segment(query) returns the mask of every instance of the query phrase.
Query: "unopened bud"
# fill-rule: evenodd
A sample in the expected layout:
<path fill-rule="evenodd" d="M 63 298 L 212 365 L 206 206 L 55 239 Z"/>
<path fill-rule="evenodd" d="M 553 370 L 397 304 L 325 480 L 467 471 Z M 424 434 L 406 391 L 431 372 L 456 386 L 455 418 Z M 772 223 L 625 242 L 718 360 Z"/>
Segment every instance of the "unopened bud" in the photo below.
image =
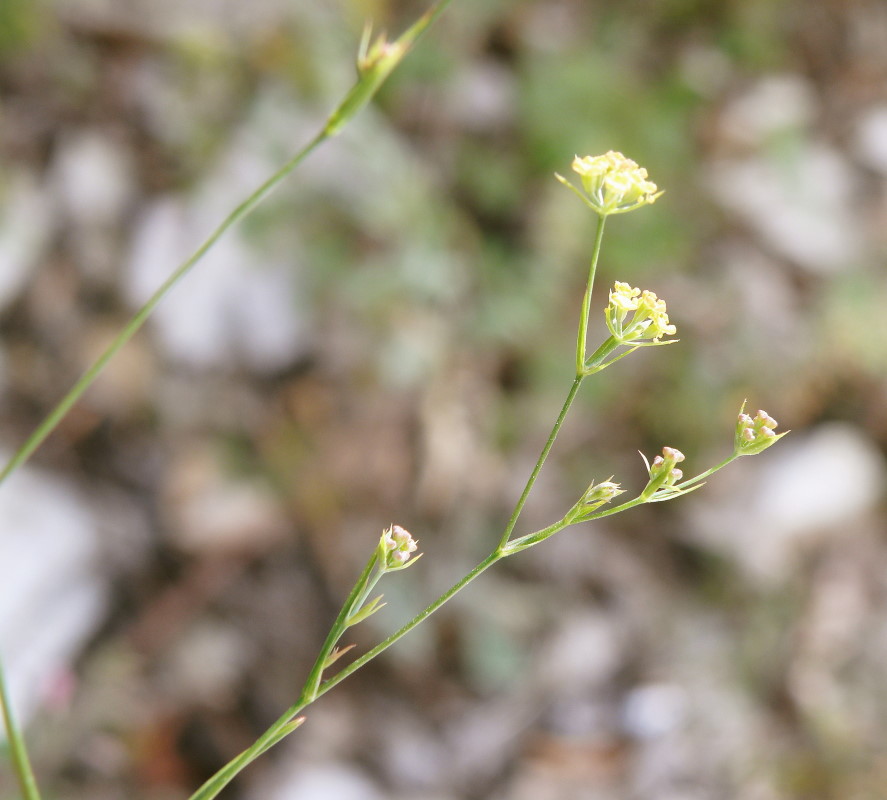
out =
<path fill-rule="evenodd" d="M 663 455 L 666 459 L 676 463 L 684 461 L 686 456 L 677 449 L 665 446 L 663 449 Z"/>
<path fill-rule="evenodd" d="M 385 569 L 399 568 L 405 565 L 412 555 L 418 548 L 418 544 L 407 530 L 398 525 L 392 525 L 383 531 L 380 541 L 380 550 Z"/>
<path fill-rule="evenodd" d="M 734 451 L 736 455 L 753 455 L 758 453 L 775 443 L 786 433 L 776 434 L 774 429 L 778 426 L 778 422 L 765 411 L 759 410 L 754 418 L 744 413 L 745 401 L 739 414 L 734 439 Z"/>

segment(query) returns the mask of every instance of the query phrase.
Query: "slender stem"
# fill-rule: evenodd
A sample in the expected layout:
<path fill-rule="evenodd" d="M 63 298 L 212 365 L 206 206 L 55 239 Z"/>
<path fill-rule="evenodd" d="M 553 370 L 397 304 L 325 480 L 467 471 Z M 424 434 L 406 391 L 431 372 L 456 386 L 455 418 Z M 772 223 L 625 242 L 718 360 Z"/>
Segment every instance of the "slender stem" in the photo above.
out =
<path fill-rule="evenodd" d="M 739 456 L 735 452 L 721 462 L 707 470 L 679 484 L 679 488 L 683 488 L 697 483 L 705 479 L 714 473 L 725 467 L 741 456 Z"/>
<path fill-rule="evenodd" d="M 310 695 L 304 692 L 299 701 L 288 709 L 249 747 L 225 765 L 191 796 L 190 800 L 211 800 L 243 769 L 256 758 L 285 737 L 287 726 L 291 725 L 295 717 L 316 699 L 381 653 L 426 619 L 459 591 L 497 561 L 506 556 L 494 551 L 482 561 L 470 572 L 400 629 L 335 675 L 320 685 L 316 692 Z"/>
<path fill-rule="evenodd" d="M 506 547 L 501 551 L 504 556 L 509 556 L 538 543 L 548 538 L 556 533 L 572 524 L 565 519 L 562 519 L 545 528 L 527 535 L 517 538 L 508 542 Z"/>
<path fill-rule="evenodd" d="M 562 424 L 574 400 L 584 376 L 580 374 L 574 379 L 569 392 L 541 453 L 514 509 L 507 525 L 499 541 L 497 549 L 500 551 L 507 544 L 532 488 L 554 443 Z"/>
<path fill-rule="evenodd" d="M 371 588 L 370 584 L 376 582 L 369 579 L 377 562 L 377 554 L 375 550 L 339 612 L 330 630 L 306 680 L 302 692 L 301 699 L 309 702 L 316 697 L 326 662 L 347 627 L 346 623 L 348 619 L 360 606 Z"/>
<path fill-rule="evenodd" d="M 383 81 L 372 82 L 371 90 L 364 93 L 360 103 L 355 105 L 352 100 L 353 91 L 360 89 L 365 80 L 358 80 L 353 89 L 329 116 L 325 125 L 308 143 L 232 211 L 187 260 L 179 266 L 136 313 L 109 346 L 87 370 L 13 455 L 0 472 L 0 485 L 25 462 L 52 432 L 110 361 L 144 324 L 157 305 L 233 225 L 247 215 L 257 206 L 312 152 L 325 140 L 334 136 L 360 107 L 371 99 Z M 452 0 L 439 0 L 402 35 L 401 40 L 406 47 L 412 47 L 449 5 Z"/>
<path fill-rule="evenodd" d="M 109 362 L 143 325 L 158 304 L 213 246 L 227 230 L 248 214 L 263 200 L 314 150 L 330 135 L 324 130 L 319 133 L 232 211 L 187 260 L 182 263 L 163 283 L 129 321 L 110 345 L 83 374 L 63 398 L 20 447 L 0 472 L 0 485 L 21 465 L 22 465 L 49 435 Z"/>
<path fill-rule="evenodd" d="M 603 368 L 605 360 L 622 342 L 611 335 L 597 348 L 584 365 L 583 375 L 587 376 L 596 372 Z M 627 355 L 630 350 L 622 355 Z M 621 357 L 619 355 L 614 361 Z"/>
<path fill-rule="evenodd" d="M 585 360 L 588 324 L 590 313 L 590 306 L 593 287 L 601 246 L 606 218 L 604 215 L 599 215 L 595 239 L 583 301 L 577 339 L 576 362 L 576 373 L 580 376 L 585 370 Z"/>
<path fill-rule="evenodd" d="M 414 628 L 423 622 L 458 592 L 496 562 L 508 556 L 497 548 L 467 574 L 433 602 L 397 631 L 326 681 L 321 685 L 318 696 L 325 693 L 347 677 L 386 650 Z"/>
<path fill-rule="evenodd" d="M 0 704 L 8 739 L 11 758 L 18 780 L 22 795 L 24 800 L 40 800 L 40 794 L 22 735 L 16 723 L 6 685 L 2 664 L 0 664 Z"/>
<path fill-rule="evenodd" d="M 600 253 L 606 217 L 599 215 L 593 251 L 590 263 L 580 317 L 577 339 L 576 364 L 576 376 L 565 401 L 539 457 L 499 541 L 497 550 L 501 551 L 508 542 L 529 495 L 554 443 L 566 415 L 570 408 L 583 379 L 588 373 L 585 360 L 585 356 L 591 297 Z M 601 361 L 619 344 L 611 337 L 594 354 Z"/>

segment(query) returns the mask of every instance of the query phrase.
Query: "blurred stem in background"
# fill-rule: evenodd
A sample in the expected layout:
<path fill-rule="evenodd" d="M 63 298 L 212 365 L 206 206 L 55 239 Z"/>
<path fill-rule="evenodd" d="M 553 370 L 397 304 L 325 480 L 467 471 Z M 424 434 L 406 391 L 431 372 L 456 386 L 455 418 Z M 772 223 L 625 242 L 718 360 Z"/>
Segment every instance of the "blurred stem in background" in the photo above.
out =
<path fill-rule="evenodd" d="M 365 28 L 357 58 L 357 80 L 317 134 L 229 214 L 189 258 L 178 267 L 135 314 L 96 361 L 87 370 L 13 455 L 0 472 L 0 485 L 25 462 L 52 432 L 116 354 L 137 333 L 160 302 L 190 271 L 228 230 L 251 212 L 321 144 L 338 133 L 372 98 L 416 42 L 448 6 L 452 0 L 439 0 L 395 41 L 389 41 L 381 34 L 372 43 L 370 26 Z M 10 754 L 25 800 L 38 800 L 40 796 L 24 742 L 14 719 L 0 665 L 0 704 L 10 747 Z M 215 793 L 200 796 L 212 797 Z"/>

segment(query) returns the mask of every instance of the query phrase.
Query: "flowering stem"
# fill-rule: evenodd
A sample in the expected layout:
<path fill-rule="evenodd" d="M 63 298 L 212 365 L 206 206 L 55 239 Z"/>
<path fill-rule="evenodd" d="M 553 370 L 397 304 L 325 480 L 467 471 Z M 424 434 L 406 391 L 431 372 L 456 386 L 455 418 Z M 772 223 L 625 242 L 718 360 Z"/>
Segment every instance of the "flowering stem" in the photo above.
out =
<path fill-rule="evenodd" d="M 582 306 L 580 322 L 578 331 L 576 357 L 576 372 L 578 376 L 585 372 L 585 360 L 587 336 L 592 291 L 600 252 L 606 218 L 606 215 L 599 215 L 595 239 Z"/>
<path fill-rule="evenodd" d="M 381 570 L 373 575 L 378 558 L 375 550 L 341 608 L 332 626 L 304 685 L 301 698 L 307 705 L 317 697 L 323 671 L 328 659 L 347 627 L 348 618 L 361 607 L 372 588 L 381 576 Z"/>
<path fill-rule="evenodd" d="M 233 210 L 197 249 L 194 253 L 173 272 L 135 314 L 96 361 L 89 367 L 57 405 L 25 441 L 0 472 L 0 484 L 30 457 L 55 428 L 115 355 L 139 330 L 159 303 L 206 254 L 228 229 L 251 212 L 312 152 L 331 135 L 324 130 L 319 133 Z"/>
<path fill-rule="evenodd" d="M 457 593 L 491 566 L 509 554 L 501 552 L 498 547 L 448 590 L 397 631 L 336 674 L 322 684 L 317 696 L 321 696 L 347 677 L 383 652 L 414 628 L 419 625 Z"/>
<path fill-rule="evenodd" d="M 0 485 L 25 462 L 53 431 L 111 360 L 137 333 L 160 302 L 191 270 L 229 229 L 255 209 L 310 154 L 322 143 L 333 136 L 370 100 L 399 61 L 446 8 L 452 0 L 439 0 L 400 37 L 389 46 L 387 62 L 383 70 L 369 69 L 361 73 L 350 91 L 329 116 L 320 131 L 251 194 L 233 209 L 191 256 L 178 266 L 122 329 L 107 348 L 85 372 L 18 449 L 0 471 Z M 213 798 L 246 764 L 296 727 L 291 715 L 282 717 L 261 739 L 212 777 L 192 796 L 192 800 Z M 20 780 L 25 800 L 38 800 L 39 795 L 27 757 L 25 745 L 14 723 L 0 670 L 0 703 L 14 764 Z M 310 693 L 313 685 L 315 692 L 319 672 L 335 644 L 336 626 L 334 625 L 321 657 L 310 675 L 313 683 L 306 684 Z"/>
<path fill-rule="evenodd" d="M 319 657 L 298 702 L 285 711 L 253 744 L 225 765 L 191 796 L 190 800 L 211 800 L 246 766 L 284 738 L 298 723 L 298 714 L 315 700 L 389 647 L 426 619 L 459 591 L 497 561 L 506 556 L 496 549 L 452 587 L 395 633 L 323 683 L 313 693 L 308 686 L 318 665 L 323 663 Z M 344 605 L 344 611 L 360 591 L 360 580 Z M 335 623 L 324 647 L 328 646 L 336 627 Z M 375 553 L 368 567 L 372 568 L 375 557 Z M 362 578 L 370 574 L 365 568 Z M 337 621 L 342 618 L 342 611 Z"/>
<path fill-rule="evenodd" d="M 707 470 L 697 475 L 690 479 L 683 481 L 679 484 L 679 488 L 684 488 L 697 483 L 703 480 L 723 468 L 727 466 L 735 460 L 740 457 L 738 454 L 734 453 L 721 462 Z"/>
<path fill-rule="evenodd" d="M 15 720 L 7 690 L 2 664 L 0 664 L 0 703 L 8 740 L 11 760 L 17 776 L 23 800 L 40 800 L 40 795 L 23 738 Z"/>
<path fill-rule="evenodd" d="M 599 215 L 595 239 L 582 306 L 577 338 L 576 365 L 576 376 L 565 401 L 539 457 L 499 541 L 497 550 L 501 551 L 508 542 L 529 495 L 542 468 L 584 378 L 591 374 L 619 344 L 612 336 L 595 352 L 591 364 L 586 364 L 585 357 L 591 298 L 604 230 L 606 216 Z"/>
<path fill-rule="evenodd" d="M 507 525 L 498 543 L 497 551 L 502 551 L 509 539 L 530 493 L 552 447 L 564 420 L 574 400 L 584 376 L 581 372 L 575 378 L 565 401 L 533 470 L 514 509 Z"/>
<path fill-rule="evenodd" d="M 52 432 L 114 356 L 140 329 L 158 304 L 205 255 L 228 230 L 251 212 L 310 154 L 326 140 L 335 136 L 360 108 L 368 102 L 385 81 L 372 74 L 363 74 L 355 83 L 351 90 L 328 117 L 324 126 L 315 136 L 231 212 L 198 248 L 167 279 L 135 314 L 96 361 L 89 367 L 57 405 L 38 426 L 0 471 L 0 485 L 25 462 Z M 401 46 L 401 55 L 406 53 L 445 9 L 452 0 L 439 0 L 394 43 Z M 354 102 L 355 93 L 361 94 L 361 103 Z"/>

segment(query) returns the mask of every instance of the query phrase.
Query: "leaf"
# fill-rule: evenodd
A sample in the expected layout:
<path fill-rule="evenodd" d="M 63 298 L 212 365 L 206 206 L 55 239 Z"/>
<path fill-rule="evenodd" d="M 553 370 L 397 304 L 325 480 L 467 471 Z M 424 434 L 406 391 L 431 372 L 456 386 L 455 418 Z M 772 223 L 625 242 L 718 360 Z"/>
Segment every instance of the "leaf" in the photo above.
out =
<path fill-rule="evenodd" d="M 379 603 L 382 599 L 383 595 L 379 595 L 353 614 L 349 616 L 345 624 L 349 627 L 359 623 L 366 619 L 385 605 L 385 603 Z"/>
<path fill-rule="evenodd" d="M 323 667 L 324 671 L 343 655 L 356 646 L 354 643 L 343 648 L 335 648 L 330 654 L 324 662 Z"/>

